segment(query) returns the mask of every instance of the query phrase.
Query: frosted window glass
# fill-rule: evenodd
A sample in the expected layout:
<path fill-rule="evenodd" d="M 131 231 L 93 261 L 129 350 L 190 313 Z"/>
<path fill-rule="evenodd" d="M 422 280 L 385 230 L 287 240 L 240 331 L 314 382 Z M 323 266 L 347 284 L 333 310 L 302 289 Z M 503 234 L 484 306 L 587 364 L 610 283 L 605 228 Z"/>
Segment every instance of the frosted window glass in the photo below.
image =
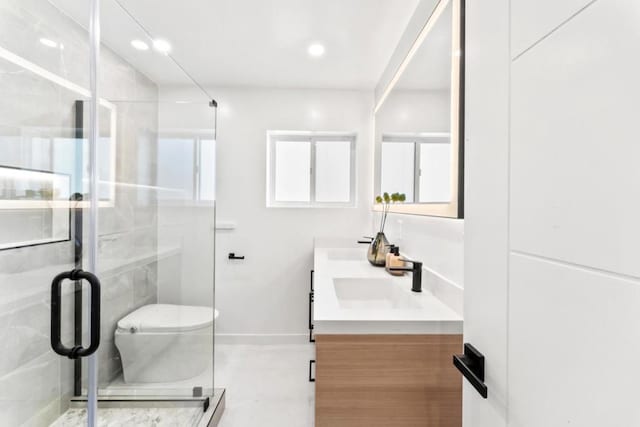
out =
<path fill-rule="evenodd" d="M 351 145 L 350 141 L 316 141 L 315 176 L 315 191 L 316 201 L 321 202 L 349 202 L 351 194 Z"/>
<path fill-rule="evenodd" d="M 159 199 L 188 200 L 192 200 L 194 196 L 194 159 L 195 143 L 193 139 L 183 139 L 161 138 L 158 141 L 158 146 L 157 185 L 161 187 L 158 197 Z"/>
<path fill-rule="evenodd" d="M 215 154 L 215 140 L 200 140 L 200 200 L 211 201 L 215 200 L 215 165 L 216 161 Z"/>
<path fill-rule="evenodd" d="M 408 202 L 414 201 L 414 184 L 415 154 L 414 143 L 410 142 L 388 142 L 382 143 L 381 154 L 381 192 L 396 193 L 394 192 L 404 193 Z"/>
<path fill-rule="evenodd" d="M 422 143 L 420 149 L 420 171 L 419 202 L 450 202 L 451 198 L 450 187 L 451 149 L 451 144 L 431 143 Z"/>
<path fill-rule="evenodd" d="M 310 202 L 310 163 L 311 145 L 309 141 L 276 141 L 275 146 L 275 186 L 274 197 L 277 202 Z"/>

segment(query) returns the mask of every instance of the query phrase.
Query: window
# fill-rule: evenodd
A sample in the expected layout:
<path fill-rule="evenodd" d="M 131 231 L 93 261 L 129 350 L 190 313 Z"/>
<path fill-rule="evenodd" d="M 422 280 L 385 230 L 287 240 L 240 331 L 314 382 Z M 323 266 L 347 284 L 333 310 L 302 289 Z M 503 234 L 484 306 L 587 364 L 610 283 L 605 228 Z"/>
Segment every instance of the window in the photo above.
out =
<path fill-rule="evenodd" d="M 451 164 L 451 147 L 449 143 L 427 142 L 422 142 L 417 144 L 419 152 L 419 178 L 418 182 L 419 186 L 419 201 L 424 202 L 441 203 L 450 202 L 451 198 L 450 184 Z"/>
<path fill-rule="evenodd" d="M 311 165 L 310 162 L 311 145 L 310 141 L 275 141 L 275 175 L 274 198 L 275 202 L 310 202 Z"/>
<path fill-rule="evenodd" d="M 383 135 L 381 147 L 381 192 L 400 192 L 405 194 L 409 203 L 445 203 L 451 201 L 451 147 L 449 134 L 443 133 L 424 133 L 416 136 L 408 135 Z"/>
<path fill-rule="evenodd" d="M 267 207 L 324 207 L 355 206 L 355 134 L 347 134 L 299 132 L 268 132 L 267 181 Z"/>
<path fill-rule="evenodd" d="M 206 136 L 180 135 L 172 136 L 164 135 L 158 139 L 157 160 L 157 183 L 159 191 L 158 198 L 162 200 L 191 200 L 195 202 L 203 202 L 207 203 L 215 200 L 215 140 L 210 138 L 208 134 Z"/>
<path fill-rule="evenodd" d="M 414 201 L 414 179 L 415 157 L 415 147 L 413 142 L 383 142 L 381 146 L 381 193 L 387 192 L 391 194 L 397 192 L 405 194 L 407 201 Z"/>

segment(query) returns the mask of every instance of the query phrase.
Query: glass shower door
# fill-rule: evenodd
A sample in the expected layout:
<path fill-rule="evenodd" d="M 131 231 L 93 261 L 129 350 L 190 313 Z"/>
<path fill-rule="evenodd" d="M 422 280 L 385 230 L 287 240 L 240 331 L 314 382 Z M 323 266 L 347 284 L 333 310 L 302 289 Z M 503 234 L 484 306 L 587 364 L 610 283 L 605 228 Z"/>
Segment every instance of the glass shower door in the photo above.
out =
<path fill-rule="evenodd" d="M 5 344 L 0 349 L 0 425 L 47 425 L 77 420 L 76 425 L 92 425 L 109 410 L 110 417 L 120 408 L 198 408 L 176 422 L 180 425 L 196 424 L 214 393 L 213 384 L 215 176 L 215 103 L 183 70 L 168 52 L 134 50 L 128 41 L 137 40 L 153 47 L 154 38 L 124 7 L 127 1 L 102 0 L 99 19 L 90 20 L 90 3 L 71 0 L 0 0 L 0 337 Z M 136 367 L 150 365 L 153 345 L 157 356 L 172 355 L 165 365 L 136 378 Z M 163 333 L 170 339 L 152 344 L 147 340 Z M 95 345 L 98 330 L 101 342 L 96 352 L 89 355 Z M 102 43 L 97 45 L 98 23 L 101 27 Z M 95 276 L 100 280 L 100 299 L 96 284 Z M 127 324 L 131 317 L 141 324 Z"/>
<path fill-rule="evenodd" d="M 111 411 L 98 411 L 99 418 L 117 416 L 118 408 L 138 409 L 138 424 L 147 417 L 176 418 L 175 425 L 196 425 L 209 405 L 214 405 L 213 372 L 214 330 L 215 129 L 216 106 L 209 95 L 195 83 L 174 58 L 170 39 L 160 43 L 128 7 L 137 4 L 129 1 L 101 0 L 100 5 L 100 28 L 98 106 L 98 195 L 97 269 L 102 285 L 101 345 L 96 354 L 98 403 Z M 82 400 L 92 386 L 87 373 L 89 364 L 83 362 L 82 370 L 76 373 L 82 384 Z M 66 12 L 84 14 L 82 10 L 69 6 Z"/>
<path fill-rule="evenodd" d="M 90 346 L 89 322 L 75 317 L 76 308 L 85 302 L 77 297 L 79 288 L 90 296 L 88 277 L 96 287 L 94 277 L 78 272 L 60 278 L 60 286 L 52 286 L 52 279 L 60 273 L 77 269 L 79 260 L 76 243 L 89 237 L 73 226 L 79 216 L 87 216 L 89 184 L 86 129 L 80 128 L 77 105 L 91 102 L 89 33 L 65 14 L 51 2 L 43 0 L 2 0 L 0 4 L 0 335 L 3 345 L 0 349 L 0 425 L 23 425 L 48 426 L 69 408 L 69 400 L 78 384 L 73 381 L 74 360 L 55 353 L 52 347 L 73 357 L 88 356 L 97 342 L 94 328 L 94 345 Z M 81 332 L 79 319 L 85 324 L 86 340 Z M 82 18 L 87 24 L 88 15 Z"/>
<path fill-rule="evenodd" d="M 100 141 L 109 141 L 117 167 L 112 178 L 100 178 L 101 190 L 98 218 L 98 272 L 103 286 L 101 344 L 98 354 L 98 398 L 105 401 L 172 401 L 203 406 L 206 398 L 213 395 L 214 249 L 215 206 L 214 202 L 215 136 L 213 125 L 216 110 L 207 101 L 177 102 L 170 100 L 109 100 L 115 111 L 113 118 L 117 126 L 101 126 Z M 209 127 L 193 127 L 185 123 L 184 117 L 209 117 Z M 88 383 L 85 365 L 82 374 L 84 389 Z M 116 130 L 108 135 L 110 127 Z"/>

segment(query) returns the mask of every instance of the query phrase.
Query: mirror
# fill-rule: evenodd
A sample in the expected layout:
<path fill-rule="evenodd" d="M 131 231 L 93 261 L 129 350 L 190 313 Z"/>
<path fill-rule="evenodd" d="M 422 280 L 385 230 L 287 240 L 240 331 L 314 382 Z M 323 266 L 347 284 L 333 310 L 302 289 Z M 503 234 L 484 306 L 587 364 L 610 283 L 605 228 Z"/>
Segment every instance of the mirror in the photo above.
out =
<path fill-rule="evenodd" d="M 375 194 L 403 192 L 406 196 L 406 203 L 393 205 L 390 212 L 458 218 L 463 218 L 463 23 L 463 0 L 441 0 L 435 8 L 403 62 L 382 95 L 376 107 L 375 122 L 375 149 L 376 155 Z"/>

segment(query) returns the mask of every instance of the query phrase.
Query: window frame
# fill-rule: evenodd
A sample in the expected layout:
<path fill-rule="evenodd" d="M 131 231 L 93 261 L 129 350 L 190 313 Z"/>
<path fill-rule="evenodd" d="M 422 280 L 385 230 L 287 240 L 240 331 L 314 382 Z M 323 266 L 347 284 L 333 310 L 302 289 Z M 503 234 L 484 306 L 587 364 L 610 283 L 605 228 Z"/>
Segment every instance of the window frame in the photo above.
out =
<path fill-rule="evenodd" d="M 212 141 L 214 153 L 214 177 L 217 170 L 217 140 L 210 130 L 204 129 L 195 131 L 171 130 L 165 131 L 157 136 L 159 149 L 161 139 L 170 139 L 189 140 L 193 147 L 193 153 L 191 160 L 193 168 L 193 190 L 188 201 L 195 206 L 201 205 L 208 206 L 216 201 L 217 197 L 217 181 L 215 182 L 213 191 L 214 195 L 214 199 L 202 199 L 201 185 L 202 167 L 202 146 L 203 142 Z"/>
<path fill-rule="evenodd" d="M 357 134 L 353 132 L 322 132 L 300 131 L 267 131 L 266 207 L 271 208 L 352 208 L 357 206 L 356 142 Z M 275 200 L 276 154 L 276 145 L 278 141 L 301 142 L 308 142 L 310 146 L 310 177 L 309 202 L 281 201 Z M 316 156 L 317 142 L 346 141 L 350 143 L 350 163 L 349 202 L 317 202 L 316 197 Z"/>
<path fill-rule="evenodd" d="M 406 143 L 411 143 L 414 147 L 414 171 L 413 190 L 414 200 L 406 203 L 429 205 L 434 204 L 451 203 L 439 201 L 425 202 L 417 200 L 420 196 L 420 180 L 422 173 L 420 165 L 421 155 L 421 148 L 422 144 L 444 144 L 451 145 L 451 134 L 447 132 L 424 132 L 419 134 L 383 134 L 381 144 Z"/>

